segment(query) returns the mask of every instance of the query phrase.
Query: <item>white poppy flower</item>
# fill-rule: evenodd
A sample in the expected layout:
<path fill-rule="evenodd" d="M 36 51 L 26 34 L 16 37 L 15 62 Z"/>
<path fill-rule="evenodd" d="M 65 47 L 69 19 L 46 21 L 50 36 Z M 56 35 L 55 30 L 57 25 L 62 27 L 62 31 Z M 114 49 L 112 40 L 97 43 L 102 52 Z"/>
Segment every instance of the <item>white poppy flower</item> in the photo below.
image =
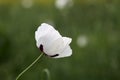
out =
<path fill-rule="evenodd" d="M 68 7 L 68 8 L 73 6 L 73 0 L 56 0 L 55 3 L 56 8 L 60 9 L 61 10 L 67 7 Z"/>
<path fill-rule="evenodd" d="M 35 33 L 36 44 L 39 49 L 48 56 L 50 57 L 57 58 L 67 57 L 72 55 L 72 50 L 69 45 L 71 43 L 72 39 L 67 37 L 62 37 L 58 31 L 54 29 L 51 25 L 44 23 L 42 23 L 38 28 L 36 32 Z"/>

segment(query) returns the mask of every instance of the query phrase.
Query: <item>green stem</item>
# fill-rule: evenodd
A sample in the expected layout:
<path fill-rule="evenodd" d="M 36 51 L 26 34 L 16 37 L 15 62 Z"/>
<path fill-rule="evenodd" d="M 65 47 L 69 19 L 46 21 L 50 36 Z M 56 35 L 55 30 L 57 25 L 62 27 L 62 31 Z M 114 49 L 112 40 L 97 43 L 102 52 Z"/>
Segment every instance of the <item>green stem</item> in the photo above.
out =
<path fill-rule="evenodd" d="M 42 73 L 42 76 L 44 72 L 45 73 L 47 77 L 47 80 L 51 80 L 50 73 L 51 72 L 47 69 L 44 69 Z M 42 80 L 44 80 L 43 78 Z"/>
<path fill-rule="evenodd" d="M 43 53 L 42 53 L 38 56 L 37 60 L 36 58 L 34 62 L 33 62 L 24 70 L 16 77 L 16 80 L 18 80 L 26 71 L 30 68 L 42 57 Z"/>

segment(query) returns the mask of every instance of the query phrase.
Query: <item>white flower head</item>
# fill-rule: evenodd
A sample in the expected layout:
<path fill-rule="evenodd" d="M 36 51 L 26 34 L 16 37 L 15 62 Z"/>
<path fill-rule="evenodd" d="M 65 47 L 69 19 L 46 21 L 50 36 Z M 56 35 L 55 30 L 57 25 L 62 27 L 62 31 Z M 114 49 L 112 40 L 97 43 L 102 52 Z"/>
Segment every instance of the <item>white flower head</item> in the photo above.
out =
<path fill-rule="evenodd" d="M 24 8 L 31 8 L 33 5 L 33 0 L 22 0 L 22 2 L 21 3 Z"/>
<path fill-rule="evenodd" d="M 66 7 L 71 7 L 73 5 L 73 1 L 71 0 L 56 0 L 55 3 L 56 8 L 57 8 L 61 10 L 65 8 Z"/>
<path fill-rule="evenodd" d="M 71 43 L 72 39 L 67 37 L 62 37 L 58 31 L 54 29 L 55 28 L 50 25 L 45 23 L 42 23 L 38 28 L 36 32 L 35 33 L 36 44 L 39 49 L 48 56 L 50 57 L 57 58 L 67 57 L 72 55 L 72 50 L 69 45 Z"/>
<path fill-rule="evenodd" d="M 80 35 L 77 40 L 77 42 L 78 46 L 83 48 L 87 46 L 88 42 L 88 37 L 85 35 Z"/>

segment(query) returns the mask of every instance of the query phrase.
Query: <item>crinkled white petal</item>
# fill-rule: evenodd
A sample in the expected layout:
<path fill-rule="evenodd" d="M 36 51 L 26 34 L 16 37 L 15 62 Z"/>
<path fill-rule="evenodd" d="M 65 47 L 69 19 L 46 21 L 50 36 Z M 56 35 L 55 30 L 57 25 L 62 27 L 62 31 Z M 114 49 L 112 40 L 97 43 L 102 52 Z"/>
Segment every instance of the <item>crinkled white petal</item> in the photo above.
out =
<path fill-rule="evenodd" d="M 58 54 L 60 55 L 52 58 L 59 58 L 68 57 L 72 55 L 72 48 L 71 50 L 70 46 L 68 46 L 60 53 Z"/>
<path fill-rule="evenodd" d="M 38 41 L 40 37 L 46 35 L 50 30 L 54 30 L 54 28 L 52 26 L 45 23 L 42 23 L 38 28 L 36 32 L 35 30 L 35 37 L 36 41 Z"/>
<path fill-rule="evenodd" d="M 64 42 L 62 37 L 61 37 L 56 40 L 53 41 L 55 42 L 52 42 L 48 48 L 49 49 L 45 49 L 44 51 L 46 54 L 51 56 L 57 54 L 63 50 L 64 48 Z"/>
<path fill-rule="evenodd" d="M 61 37 L 59 38 L 49 45 L 49 46 L 45 51 L 47 55 L 53 55 L 58 54 L 62 51 L 71 43 L 72 39 L 67 37 Z"/>
<path fill-rule="evenodd" d="M 65 47 L 66 46 L 70 44 L 72 40 L 71 38 L 67 37 L 62 37 L 64 42 Z"/>
<path fill-rule="evenodd" d="M 57 30 L 56 30 L 51 26 L 45 23 L 43 23 L 38 29 L 35 33 L 36 44 L 39 49 L 41 43 L 43 46 L 49 46 L 49 44 L 51 44 L 53 42 L 55 42 L 53 41 L 61 37 L 62 37 Z"/>

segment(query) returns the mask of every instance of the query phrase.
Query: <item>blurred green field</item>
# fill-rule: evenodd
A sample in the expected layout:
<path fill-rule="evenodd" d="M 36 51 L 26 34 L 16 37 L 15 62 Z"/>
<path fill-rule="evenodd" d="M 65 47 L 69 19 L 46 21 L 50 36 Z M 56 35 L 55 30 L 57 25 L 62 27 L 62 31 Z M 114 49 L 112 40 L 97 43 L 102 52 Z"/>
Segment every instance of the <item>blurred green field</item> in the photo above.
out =
<path fill-rule="evenodd" d="M 118 0 L 73 0 L 72 6 L 66 5 L 64 9 L 60 9 L 55 6 L 55 0 L 34 0 L 31 2 L 21 2 L 26 0 L 0 0 L 0 80 L 15 80 L 16 76 L 30 64 L 39 56 L 40 52 L 38 48 L 36 47 L 36 43 L 34 37 L 34 33 L 39 25 L 44 22 L 48 23 L 52 25 L 64 36 L 72 37 L 73 41 L 72 40 L 71 46 L 73 51 L 73 55 L 70 57 L 66 58 L 56 59 L 50 58 L 45 56 L 40 59 L 38 63 L 34 65 L 31 69 L 24 74 L 19 80 L 47 80 L 45 79 L 41 79 L 43 78 L 42 74 L 42 70 L 47 68 L 50 72 L 51 78 L 51 80 L 120 80 L 120 1 Z"/>

